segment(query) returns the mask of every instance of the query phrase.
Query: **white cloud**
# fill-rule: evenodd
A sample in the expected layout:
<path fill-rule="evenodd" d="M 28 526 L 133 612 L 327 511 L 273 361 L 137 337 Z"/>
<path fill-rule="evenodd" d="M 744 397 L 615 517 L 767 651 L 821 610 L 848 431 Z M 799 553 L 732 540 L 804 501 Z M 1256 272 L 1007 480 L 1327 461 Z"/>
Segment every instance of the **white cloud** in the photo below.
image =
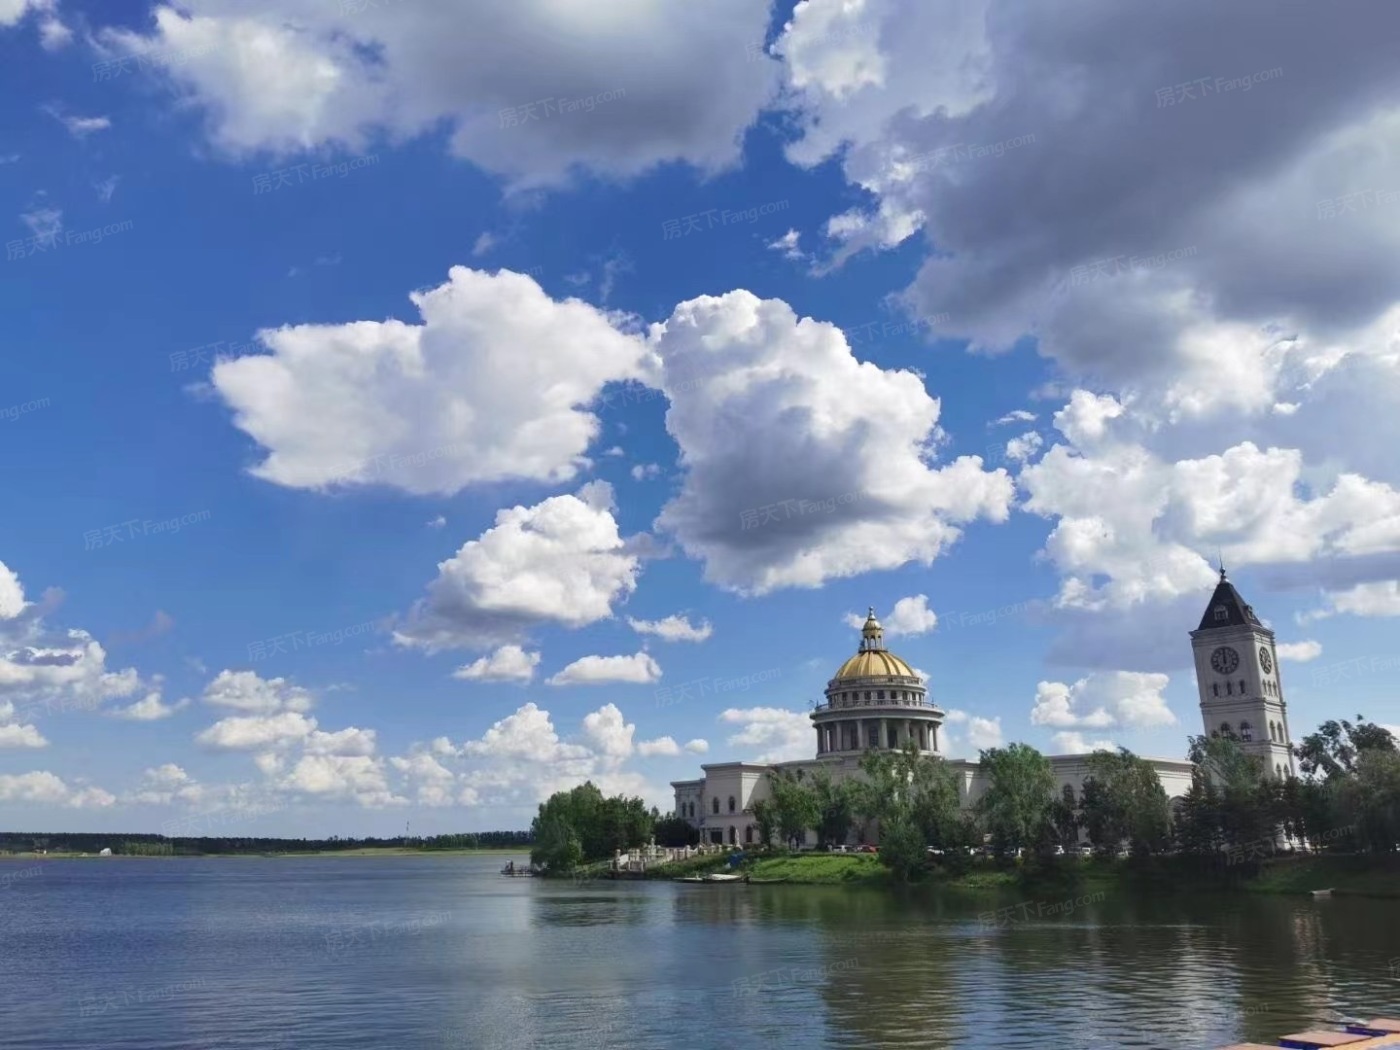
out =
<path fill-rule="evenodd" d="M 387 782 L 385 762 L 380 759 L 358 754 L 307 753 L 300 758 L 286 775 L 276 783 L 280 790 L 330 800 L 354 801 L 365 807 L 380 807 L 407 802 L 392 792 Z"/>
<path fill-rule="evenodd" d="M 137 788 L 123 798 L 124 802 L 148 805 L 166 805 L 176 802 L 195 804 L 205 800 L 207 790 L 177 764 L 167 763 L 146 769 Z"/>
<path fill-rule="evenodd" d="M 39 27 L 41 47 L 49 51 L 57 51 L 68 45 L 73 39 L 73 31 L 56 16 L 51 16 L 42 20 Z"/>
<path fill-rule="evenodd" d="M 435 529 L 440 529 L 446 526 L 447 522 L 446 517 L 439 515 L 425 523 L 427 527 Z"/>
<path fill-rule="evenodd" d="M 498 648 L 490 654 L 454 671 L 453 678 L 471 680 L 530 682 L 541 657 L 539 652 L 530 652 L 517 645 L 506 645 Z"/>
<path fill-rule="evenodd" d="M 234 412 L 234 423 L 268 451 L 251 473 L 276 484 L 299 488 L 384 484 L 418 495 L 452 495 L 469 485 L 513 479 L 558 483 L 572 480 L 586 464 L 585 453 L 599 433 L 599 419 L 587 409 L 607 383 L 640 377 L 642 342 L 612 326 L 615 318 L 575 298 L 556 303 L 529 277 L 504 270 L 494 274 L 456 266 L 445 284 L 409 295 L 423 320 L 417 325 L 394 320 L 294 326 L 259 331 L 258 338 L 272 353 L 217 361 L 212 374 L 213 385 Z"/>
<path fill-rule="evenodd" d="M 460 749 L 434 746 L 430 752 L 420 749 L 389 763 L 408 780 L 408 791 L 423 801 L 435 799 L 431 804 L 456 804 L 518 810 L 527 821 L 535 805 L 557 790 L 567 790 L 590 779 L 606 794 L 640 795 L 651 804 L 665 806 L 669 791 L 662 785 L 653 785 L 642 776 L 623 767 L 628 759 L 660 745 L 658 740 L 634 745 L 635 726 L 627 722 L 616 705 L 608 704 L 582 718 L 578 741 L 563 741 L 556 730 L 548 713 L 530 702 L 494 724 L 479 739 L 467 741 Z"/>
<path fill-rule="evenodd" d="M 1101 750 L 1116 751 L 1116 745 L 1110 740 L 1100 738 L 1091 742 L 1087 741 L 1082 734 L 1076 731 L 1061 731 L 1053 735 L 1052 742 L 1057 753 L 1064 754 L 1083 754 Z"/>
<path fill-rule="evenodd" d="M 1321 655 L 1322 647 L 1320 643 L 1314 640 L 1306 640 L 1294 643 L 1283 643 L 1275 645 L 1278 657 L 1281 661 L 1306 662 L 1314 659 Z"/>
<path fill-rule="evenodd" d="M 142 688 L 143 682 L 134 668 L 108 671 L 104 647 L 85 631 L 75 628 L 49 627 L 43 616 L 59 603 L 59 595 L 55 592 L 39 604 L 26 603 L 22 585 L 16 574 L 0 562 L 0 704 L 17 704 L 28 717 L 56 702 L 64 708 L 97 709 L 105 700 L 128 697 Z"/>
<path fill-rule="evenodd" d="M 45 106 L 45 111 L 58 120 L 73 137 L 81 139 L 94 132 L 109 129 L 111 125 L 110 118 L 104 116 L 86 117 L 63 114 L 57 107 Z"/>
<path fill-rule="evenodd" d="M 898 599 L 887 617 L 878 617 L 885 634 L 891 637 L 923 634 L 935 629 L 938 621 L 935 613 L 927 607 L 927 595 L 922 594 Z M 853 628 L 860 629 L 865 624 L 866 616 L 848 612 L 843 621 Z"/>
<path fill-rule="evenodd" d="M 1006 425 L 1012 423 L 1023 423 L 1034 422 L 1038 418 L 1036 414 L 1024 409 L 1018 409 L 1004 415 L 992 422 L 992 426 Z"/>
<path fill-rule="evenodd" d="M 1161 694 L 1169 682 L 1168 675 L 1156 673 L 1112 671 L 1092 673 L 1070 685 L 1059 682 L 1042 681 L 1038 684 L 1036 698 L 1031 714 L 1031 723 L 1064 729 L 1075 728 L 1106 728 L 1112 726 L 1139 728 L 1174 725 L 1177 721 Z"/>
<path fill-rule="evenodd" d="M 250 0 L 233 6 L 201 0 L 187 10 L 158 5 L 149 34 L 109 28 L 99 39 L 115 52 L 146 54 L 165 66 L 184 103 L 205 112 L 211 141 L 229 154 L 306 151 L 336 146 L 359 150 L 381 139 L 400 140 L 445 130 L 451 153 L 508 178 L 516 188 L 566 181 L 576 166 L 615 176 L 632 176 L 674 159 L 714 172 L 739 161 L 742 133 L 776 89 L 776 62 L 755 60 L 749 49 L 761 44 L 769 20 L 766 6 L 732 0 L 691 8 L 644 0 L 621 9 L 559 7 L 544 0 L 513 0 L 376 12 L 314 3 L 297 4 L 293 19 L 281 0 Z"/>
<path fill-rule="evenodd" d="M 0 802 L 18 802 L 59 805 L 75 808 L 104 808 L 113 804 L 116 800 L 114 796 L 96 787 L 71 786 L 58 776 L 48 771 L 37 771 L 23 774 L 0 774 Z"/>
<path fill-rule="evenodd" d="M 49 745 L 49 741 L 42 736 L 35 726 L 28 724 L 12 724 L 0 724 L 0 749 L 11 748 L 42 748 Z"/>
<path fill-rule="evenodd" d="M 292 710 L 277 714 L 242 717 L 230 717 L 217 722 L 197 735 L 195 739 L 200 744 L 214 749 L 247 751 L 286 747 L 304 741 L 316 728 L 316 721 Z"/>
<path fill-rule="evenodd" d="M 577 495 L 554 496 L 533 507 L 518 506 L 497 511 L 495 525 L 438 566 L 439 574 L 394 636 L 399 643 L 431 650 L 518 642 L 531 627 L 549 622 L 577 628 L 611 616 L 613 602 L 627 597 L 635 587 L 640 561 L 626 550 L 611 511 L 612 492 L 604 482 L 591 482 Z"/>
<path fill-rule="evenodd" d="M 1044 442 L 1039 433 L 1030 431 L 1008 441 L 1005 450 L 1006 457 L 1011 461 L 1025 463 L 1035 456 L 1041 448 Z"/>
<path fill-rule="evenodd" d="M 800 261 L 806 257 L 800 246 L 800 233 L 795 229 L 789 229 L 785 234 L 765 246 L 770 250 L 781 252 L 784 258 L 796 261 Z"/>
<path fill-rule="evenodd" d="M 979 458 L 965 457 L 935 470 L 928 462 L 943 437 L 937 425 L 941 405 L 912 371 L 886 371 L 854 357 L 841 330 L 831 324 L 797 317 L 786 303 L 740 291 L 680 303 L 666 323 L 651 326 L 650 344 L 661 363 L 657 383 L 670 398 L 666 427 L 681 448 L 682 491 L 663 508 L 656 525 L 676 536 L 686 553 L 703 560 L 707 580 L 741 592 L 757 594 L 784 587 L 815 587 L 830 579 L 932 560 L 960 535 L 959 525 L 982 517 L 999 522 L 1007 518 L 1014 487 L 1005 471 L 985 472 Z"/>
<path fill-rule="evenodd" d="M 664 736 L 654 740 L 637 742 L 637 754 L 643 757 L 660 756 L 677 756 L 681 754 L 681 747 L 671 736 Z"/>
<path fill-rule="evenodd" d="M 1327 607 L 1309 614 L 1309 618 L 1315 619 L 1341 614 L 1347 614 L 1365 617 L 1387 617 L 1400 616 L 1400 582 L 1393 579 L 1359 584 L 1348 589 L 1326 593 Z"/>
<path fill-rule="evenodd" d="M 278 712 L 307 712 L 313 707 L 313 698 L 306 689 L 293 685 L 283 678 L 263 679 L 251 671 L 234 671 L 226 669 L 220 672 L 205 688 L 202 699 L 209 705 L 253 714 L 270 714 Z"/>
<path fill-rule="evenodd" d="M 661 472 L 660 465 L 652 463 L 634 465 L 629 472 L 634 480 L 641 481 L 651 479 L 659 476 Z"/>
<path fill-rule="evenodd" d="M 16 573 L 0 561 L 0 620 L 11 620 L 19 616 L 26 605 L 23 588 Z"/>
<path fill-rule="evenodd" d="M 497 246 L 498 242 L 497 238 L 488 231 L 483 231 L 476 239 L 471 250 L 472 257 L 479 257 L 488 253 Z"/>
<path fill-rule="evenodd" d="M 698 624 L 692 624 L 687 616 L 678 614 L 665 617 L 659 620 L 650 621 L 631 618 L 626 619 L 630 627 L 639 634 L 654 635 L 666 641 L 678 641 L 701 642 L 707 640 L 713 634 L 713 628 L 708 620 L 703 620 Z"/>
<path fill-rule="evenodd" d="M 362 729 L 354 727 L 348 727 L 340 731 L 332 732 L 313 731 L 305 740 L 305 753 L 309 755 L 323 755 L 345 757 L 362 757 L 374 755 L 376 747 L 376 731 L 372 729 Z"/>
<path fill-rule="evenodd" d="M 708 753 L 709 749 L 709 745 L 706 740 L 697 738 L 689 741 L 684 745 L 684 750 L 691 753 L 700 754 Z"/>
<path fill-rule="evenodd" d="M 646 684 L 660 680 L 662 672 L 658 663 L 646 651 L 629 655 L 603 656 L 591 655 L 585 656 L 569 664 L 559 672 L 546 680 L 548 685 L 588 685 L 614 683 Z"/>
<path fill-rule="evenodd" d="M 109 711 L 113 716 L 134 721 L 155 721 L 170 717 L 191 703 L 188 699 L 182 699 L 173 704 L 164 703 L 159 692 L 153 691 L 140 700 L 124 707 L 114 708 Z"/>
<path fill-rule="evenodd" d="M 63 210 L 39 205 L 35 206 L 20 214 L 20 220 L 29 230 L 31 234 L 39 243 L 52 245 L 63 228 Z"/>
<path fill-rule="evenodd" d="M 1003 737 L 1000 716 L 990 719 L 972 715 L 968 712 L 957 709 L 949 709 L 946 713 L 944 726 L 941 731 L 941 751 L 945 756 L 975 758 L 978 751 L 1003 745 Z"/>
<path fill-rule="evenodd" d="M 746 709 L 727 709 L 718 717 L 721 722 L 743 727 L 726 740 L 729 746 L 758 752 L 747 760 L 760 764 L 787 761 L 812 757 L 816 747 L 813 725 L 807 714 L 772 707 L 758 707 Z"/>

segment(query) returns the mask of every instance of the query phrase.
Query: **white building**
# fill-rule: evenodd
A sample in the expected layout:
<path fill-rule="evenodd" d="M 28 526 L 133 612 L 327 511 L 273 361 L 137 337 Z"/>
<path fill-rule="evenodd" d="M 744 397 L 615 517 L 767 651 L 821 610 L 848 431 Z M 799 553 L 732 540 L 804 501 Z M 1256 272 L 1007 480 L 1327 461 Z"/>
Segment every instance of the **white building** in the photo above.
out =
<path fill-rule="evenodd" d="M 858 652 L 842 664 L 825 688 L 825 702 L 811 713 L 817 744 L 814 758 L 771 765 L 738 762 L 705 764 L 701 779 L 674 782 L 675 813 L 699 829 L 704 842 L 742 845 L 758 841 L 752 803 L 768 797 L 767 773 L 772 769 L 826 771 L 836 780 L 859 775 L 859 759 L 866 749 L 898 749 L 911 740 L 921 752 L 942 756 L 940 730 L 946 713 L 928 697 L 926 684 L 908 664 L 885 648 L 882 628 L 871 610 L 863 629 Z M 1263 759 L 1272 776 L 1293 775 L 1290 739 L 1273 633 L 1264 627 L 1221 570 L 1220 579 L 1197 630 L 1190 632 L 1204 728 L 1211 735 L 1226 730 L 1239 737 L 1246 751 Z M 1079 798 L 1089 773 L 1088 754 L 1048 756 L 1059 792 L 1068 785 Z M 1192 763 L 1182 760 L 1150 758 L 1171 803 L 1183 797 L 1191 786 Z M 971 806 L 986 789 L 988 781 L 975 760 L 947 759 L 947 765 L 956 775 L 963 807 Z M 807 842 L 815 842 L 815 832 L 808 831 Z"/>

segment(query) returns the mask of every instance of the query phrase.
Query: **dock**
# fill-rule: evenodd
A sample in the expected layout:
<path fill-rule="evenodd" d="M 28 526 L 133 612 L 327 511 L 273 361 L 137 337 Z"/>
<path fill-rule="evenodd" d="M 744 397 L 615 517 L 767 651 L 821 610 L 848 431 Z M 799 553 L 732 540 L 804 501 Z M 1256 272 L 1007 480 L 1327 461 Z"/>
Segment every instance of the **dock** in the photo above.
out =
<path fill-rule="evenodd" d="M 1232 1044 L 1219 1050 L 1277 1050 L 1281 1047 L 1296 1050 L 1322 1050 L 1333 1047 L 1344 1047 L 1348 1050 L 1371 1050 L 1375 1048 L 1400 1048 L 1400 1018 L 1375 1018 L 1367 1021 L 1349 1022 L 1341 1029 L 1316 1029 L 1285 1035 L 1274 1044 L 1248 1043 Z"/>

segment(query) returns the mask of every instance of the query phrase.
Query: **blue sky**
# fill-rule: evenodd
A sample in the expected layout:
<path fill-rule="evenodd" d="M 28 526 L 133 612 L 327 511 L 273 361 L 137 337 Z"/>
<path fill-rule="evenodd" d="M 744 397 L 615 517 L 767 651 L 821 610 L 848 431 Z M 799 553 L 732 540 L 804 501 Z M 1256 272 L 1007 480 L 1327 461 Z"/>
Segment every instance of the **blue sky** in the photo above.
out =
<path fill-rule="evenodd" d="M 0 1 L 0 193 L 5 205 L 0 454 L 6 480 L 0 543 L 0 819 L 6 828 L 385 834 L 524 826 L 543 795 L 585 778 L 659 802 L 703 761 L 805 757 L 815 746 L 805 713 L 858 638 L 847 617 L 873 605 L 949 717 L 952 754 L 1019 739 L 1056 754 L 1109 742 L 1172 758 L 1200 726 L 1188 644 L 1223 553 L 1233 579 L 1287 647 L 1283 679 L 1294 733 L 1356 712 L 1397 724 L 1400 381 L 1394 275 L 1400 242 L 1400 79 L 1375 30 L 1395 12 L 1358 1 L 1355 19 L 1274 25 L 1197 3 L 1078 21 L 1014 1 L 682 5 L 646 0 L 624 18 L 582 5 L 197 0 L 184 6 Z"/>

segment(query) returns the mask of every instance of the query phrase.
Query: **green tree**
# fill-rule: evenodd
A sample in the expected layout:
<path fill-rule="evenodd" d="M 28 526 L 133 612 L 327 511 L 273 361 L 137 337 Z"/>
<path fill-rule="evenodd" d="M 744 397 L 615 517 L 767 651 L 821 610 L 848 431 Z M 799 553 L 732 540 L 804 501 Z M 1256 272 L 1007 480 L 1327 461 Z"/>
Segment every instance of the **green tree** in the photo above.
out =
<path fill-rule="evenodd" d="M 1049 761 L 1039 751 L 1027 745 L 1014 743 L 1007 747 L 986 749 L 980 753 L 981 765 L 988 777 L 988 788 L 977 804 L 977 809 L 992 839 L 993 848 L 1001 855 L 1018 848 L 1034 848 L 1054 834 L 1051 807 L 1054 797 L 1055 780 Z"/>
<path fill-rule="evenodd" d="M 551 873 L 566 874 L 577 868 L 583 859 L 583 850 L 577 835 L 562 819 L 552 817 L 542 821 L 536 820 L 536 840 L 530 854 L 532 864 L 542 867 Z"/>
<path fill-rule="evenodd" d="M 1153 765 L 1124 748 L 1116 754 L 1105 751 L 1095 752 L 1088 761 L 1091 772 L 1083 787 L 1083 819 L 1093 846 L 1103 852 L 1116 852 L 1121 843 L 1127 843 L 1135 855 L 1146 855 L 1161 851 L 1167 843 L 1170 830 L 1170 819 L 1167 796 Z"/>
<path fill-rule="evenodd" d="M 908 881 L 913 873 L 921 868 L 926 860 L 926 848 L 923 832 L 907 814 L 901 813 L 886 820 L 882 825 L 879 858 L 882 864 L 890 869 L 893 875 L 901 881 Z"/>
<path fill-rule="evenodd" d="M 1364 716 L 1358 715 L 1356 724 L 1345 720 L 1330 720 L 1323 723 L 1316 732 L 1307 735 L 1293 750 L 1298 759 L 1300 771 L 1309 779 L 1320 777 L 1326 780 L 1354 774 L 1360 756 L 1368 750 L 1396 753 L 1396 741 L 1387 729 L 1366 721 Z"/>
<path fill-rule="evenodd" d="M 1068 851 L 1079 843 L 1080 824 L 1079 811 L 1072 785 L 1065 784 L 1060 795 L 1052 804 L 1050 818 L 1055 831 L 1056 844 Z"/>
<path fill-rule="evenodd" d="M 856 784 L 851 780 L 834 781 L 828 772 L 821 770 L 813 774 L 809 782 L 815 805 L 817 817 L 815 823 L 819 848 L 832 844 L 845 843 L 854 819 Z"/>
<path fill-rule="evenodd" d="M 777 828 L 776 815 L 771 801 L 767 799 L 760 799 L 751 803 L 750 809 L 757 827 L 759 843 L 766 848 L 771 847 L 774 834 Z"/>
<path fill-rule="evenodd" d="M 816 826 L 819 817 L 816 796 L 805 782 L 804 772 L 778 769 L 769 773 L 770 795 L 771 808 L 777 830 L 786 847 L 792 848 L 801 843 L 808 828 Z"/>
<path fill-rule="evenodd" d="M 1392 852 L 1400 838 L 1400 756 L 1394 749 L 1369 748 L 1361 750 L 1355 759 L 1351 775 L 1341 779 L 1334 788 L 1339 810 L 1361 848 L 1374 852 Z"/>
<path fill-rule="evenodd" d="M 682 847 L 696 845 L 699 841 L 699 831 L 684 818 L 676 816 L 669 816 L 656 820 L 654 828 L 654 836 L 658 845 L 669 847 Z"/>
<path fill-rule="evenodd" d="M 557 792 L 541 805 L 532 827 L 532 839 L 538 846 L 544 839 L 544 828 L 548 825 L 556 823 L 567 829 L 579 845 L 584 860 L 600 860 L 612 857 L 615 851 L 641 846 L 650 840 L 654 829 L 655 813 L 647 808 L 640 798 L 604 797 L 599 789 L 589 781 L 566 792 Z M 557 848 L 559 843 L 551 839 L 550 848 Z"/>

